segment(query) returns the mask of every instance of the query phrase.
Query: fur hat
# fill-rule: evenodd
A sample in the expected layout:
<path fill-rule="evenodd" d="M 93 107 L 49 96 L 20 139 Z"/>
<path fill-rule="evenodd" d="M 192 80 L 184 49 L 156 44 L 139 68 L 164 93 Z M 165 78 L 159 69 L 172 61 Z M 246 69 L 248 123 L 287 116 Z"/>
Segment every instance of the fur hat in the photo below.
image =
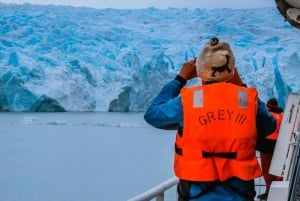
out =
<path fill-rule="evenodd" d="M 203 49 L 197 58 L 196 63 L 197 73 L 200 78 L 205 82 L 222 82 L 231 80 L 234 76 L 235 70 L 235 58 L 229 44 L 223 41 L 219 41 L 219 39 L 215 37 L 210 40 L 205 44 Z"/>

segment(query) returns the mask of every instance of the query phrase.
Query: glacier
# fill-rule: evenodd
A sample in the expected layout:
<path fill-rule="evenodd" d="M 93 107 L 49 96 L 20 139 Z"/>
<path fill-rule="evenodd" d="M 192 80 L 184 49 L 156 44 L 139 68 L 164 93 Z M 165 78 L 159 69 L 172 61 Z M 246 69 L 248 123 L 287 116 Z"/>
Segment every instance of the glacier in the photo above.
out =
<path fill-rule="evenodd" d="M 280 105 L 284 107 L 288 93 L 300 93 L 300 31 L 286 22 L 275 7 L 244 9 L 230 9 L 178 8 L 158 9 L 153 7 L 142 9 L 98 9 L 85 7 L 21 4 L 23 5 L 0 3 L 0 111 L 27 112 L 49 112 L 80 111 L 140 112 L 145 110 L 164 84 L 174 78 L 179 71 L 183 63 L 196 57 L 206 41 L 215 36 L 230 43 L 236 58 L 236 65 L 242 78 L 246 84 L 257 88 L 261 99 L 265 101 L 271 97 L 277 97 Z"/>

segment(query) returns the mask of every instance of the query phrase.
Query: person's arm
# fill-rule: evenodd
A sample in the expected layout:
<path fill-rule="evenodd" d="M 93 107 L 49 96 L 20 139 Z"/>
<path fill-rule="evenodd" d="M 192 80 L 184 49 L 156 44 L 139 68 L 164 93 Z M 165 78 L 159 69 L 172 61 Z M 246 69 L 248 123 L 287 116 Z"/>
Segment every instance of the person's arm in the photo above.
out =
<path fill-rule="evenodd" d="M 182 78 L 178 76 L 176 78 L 165 85 L 157 96 L 153 101 L 145 113 L 144 118 L 146 122 L 153 126 L 157 128 L 166 129 L 177 129 L 182 123 L 182 112 L 181 99 L 179 95 L 181 89 L 185 83 L 184 81 L 180 81 Z"/>
<path fill-rule="evenodd" d="M 257 117 L 256 122 L 258 135 L 265 137 L 273 133 L 276 129 L 276 121 L 269 112 L 266 107 L 264 102 L 262 100 L 258 99 L 258 106 Z"/>
<path fill-rule="evenodd" d="M 187 80 L 191 79 L 197 76 L 195 64 L 196 59 L 183 63 L 183 66 L 179 74 L 176 78 L 165 85 L 157 96 L 153 101 L 147 110 L 144 116 L 145 121 L 156 128 L 167 129 L 178 129 L 178 126 L 182 128 L 182 108 L 181 99 L 179 95 L 182 87 L 186 84 Z"/>

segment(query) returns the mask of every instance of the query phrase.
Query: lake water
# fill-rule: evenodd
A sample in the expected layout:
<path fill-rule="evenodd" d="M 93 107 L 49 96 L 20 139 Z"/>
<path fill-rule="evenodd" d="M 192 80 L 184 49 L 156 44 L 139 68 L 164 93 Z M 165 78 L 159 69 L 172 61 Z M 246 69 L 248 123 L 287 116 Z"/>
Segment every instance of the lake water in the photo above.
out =
<path fill-rule="evenodd" d="M 174 131 L 164 131 L 150 127 L 143 119 L 143 113 L 0 113 L 0 201 L 124 201 L 139 194 L 172 177 L 173 173 L 173 155 Z M 174 200 L 175 194 L 175 188 L 166 194 L 166 200 Z"/>

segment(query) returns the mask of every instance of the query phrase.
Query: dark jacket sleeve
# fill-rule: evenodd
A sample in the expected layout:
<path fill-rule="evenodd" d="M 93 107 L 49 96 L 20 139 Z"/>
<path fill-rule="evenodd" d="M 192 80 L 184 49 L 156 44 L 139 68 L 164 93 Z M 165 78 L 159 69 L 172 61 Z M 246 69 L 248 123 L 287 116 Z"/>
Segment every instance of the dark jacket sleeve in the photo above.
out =
<path fill-rule="evenodd" d="M 179 95 L 181 88 L 185 85 L 186 81 L 178 76 L 176 78 L 165 85 L 160 92 L 154 99 L 149 107 L 146 112 L 144 116 L 145 121 L 151 125 L 157 128 L 166 129 L 176 129 L 180 126 L 182 126 L 182 110 L 181 99 Z"/>
<path fill-rule="evenodd" d="M 256 122 L 257 130 L 257 134 L 260 136 L 265 137 L 271 134 L 275 131 L 276 127 L 276 121 L 269 112 L 266 107 L 264 102 L 262 100 L 258 99 L 258 108 Z"/>

